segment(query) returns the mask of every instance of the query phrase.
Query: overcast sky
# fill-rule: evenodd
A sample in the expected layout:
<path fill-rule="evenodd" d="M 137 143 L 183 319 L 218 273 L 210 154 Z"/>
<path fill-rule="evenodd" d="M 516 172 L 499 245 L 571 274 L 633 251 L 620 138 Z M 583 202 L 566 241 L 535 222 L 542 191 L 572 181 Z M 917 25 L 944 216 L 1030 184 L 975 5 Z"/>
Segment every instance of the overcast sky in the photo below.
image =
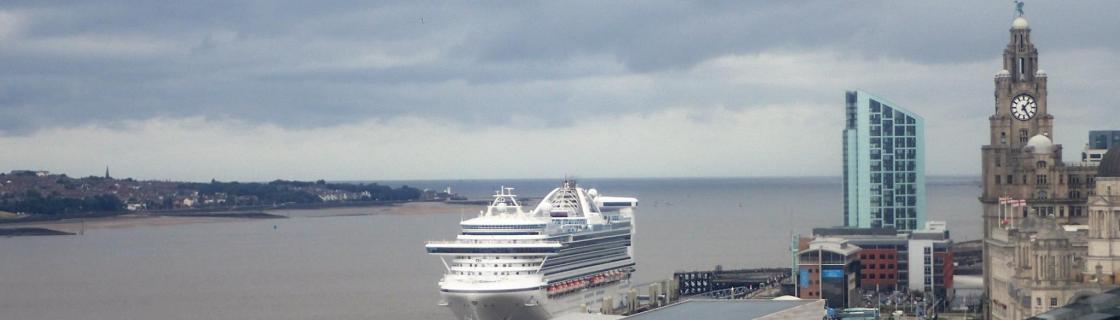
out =
<path fill-rule="evenodd" d="M 596 177 L 751 176 L 840 176 L 844 90 L 859 88 L 882 96 L 926 117 L 928 174 L 978 174 L 993 103 L 993 80 L 1013 16 L 1012 1 L 733 1 L 726 3 L 671 1 L 401 1 L 6 1 L 0 2 L 0 170 L 40 169 L 80 176 L 101 173 L 108 164 L 117 177 L 188 180 L 334 179 L 339 180 Z M 1078 156 L 1090 129 L 1120 129 L 1120 22 L 1118 1 L 1028 1 L 1025 10 L 1050 83 L 1049 107 L 1068 161 Z"/>

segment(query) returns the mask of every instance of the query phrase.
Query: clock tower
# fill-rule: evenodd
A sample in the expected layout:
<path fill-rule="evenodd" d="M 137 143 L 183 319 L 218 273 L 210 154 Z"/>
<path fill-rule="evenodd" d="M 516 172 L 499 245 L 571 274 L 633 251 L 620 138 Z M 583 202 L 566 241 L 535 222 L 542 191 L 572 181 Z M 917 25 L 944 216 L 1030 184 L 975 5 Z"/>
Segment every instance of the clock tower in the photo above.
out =
<path fill-rule="evenodd" d="M 995 100 L 994 113 L 990 118 L 991 134 L 989 145 L 1001 149 L 1018 149 L 1024 146 L 1031 137 L 1041 134 L 1053 139 L 1053 132 L 1052 128 L 1053 116 L 1048 113 L 1047 104 L 1047 76 L 1039 67 L 1038 52 L 1031 40 L 1029 27 L 1026 19 L 1019 17 L 1014 20 L 1010 33 L 1010 40 L 1003 53 L 1003 69 L 996 74 L 994 96 Z"/>
<path fill-rule="evenodd" d="M 1060 225 L 1067 224 L 1084 225 L 1087 221 L 1085 200 L 1093 191 L 1094 167 L 1063 163 L 1062 146 L 1054 143 L 1053 118 L 1048 109 L 1047 75 L 1039 67 L 1038 52 L 1031 39 L 1031 30 L 1026 19 L 1019 15 L 1012 23 L 1009 41 L 1002 54 L 1002 69 L 995 74 L 993 114 L 989 117 L 990 141 L 982 147 L 982 178 L 983 192 L 980 198 L 983 207 L 984 243 L 984 281 L 989 300 L 985 310 L 990 319 L 1023 319 L 1047 311 L 1059 302 L 1063 305 L 1073 298 L 1083 281 L 1085 247 L 1082 241 L 1073 241 Z M 1001 198 L 1015 200 L 1001 203 Z"/>

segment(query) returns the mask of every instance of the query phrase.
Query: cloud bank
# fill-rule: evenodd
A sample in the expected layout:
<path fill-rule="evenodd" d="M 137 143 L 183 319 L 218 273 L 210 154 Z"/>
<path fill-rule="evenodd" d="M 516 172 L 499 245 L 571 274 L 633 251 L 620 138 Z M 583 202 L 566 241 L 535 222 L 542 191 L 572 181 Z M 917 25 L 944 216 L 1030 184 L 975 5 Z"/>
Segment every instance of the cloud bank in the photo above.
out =
<path fill-rule="evenodd" d="M 276 178 L 386 179 L 554 177 L 569 173 L 587 176 L 729 176 L 838 175 L 844 90 L 863 88 L 922 114 L 927 120 L 928 172 L 935 174 L 975 174 L 991 108 L 992 83 L 1011 18 L 1011 4 L 961 1 L 900 2 L 692 3 L 675 2 L 619 3 L 583 2 L 470 3 L 435 1 L 379 2 L 192 2 L 174 3 L 15 1 L 0 8 L 0 135 L 0 169 L 36 168 L 82 175 L 97 173 L 109 164 L 117 174 L 145 178 L 266 180 Z M 1088 129 L 1120 128 L 1111 94 L 1120 84 L 1116 34 L 1120 23 L 1109 16 L 1120 4 L 1101 2 L 1027 4 L 1042 67 L 1049 73 L 1057 142 L 1065 144 L 1068 158 L 1081 148 Z"/>

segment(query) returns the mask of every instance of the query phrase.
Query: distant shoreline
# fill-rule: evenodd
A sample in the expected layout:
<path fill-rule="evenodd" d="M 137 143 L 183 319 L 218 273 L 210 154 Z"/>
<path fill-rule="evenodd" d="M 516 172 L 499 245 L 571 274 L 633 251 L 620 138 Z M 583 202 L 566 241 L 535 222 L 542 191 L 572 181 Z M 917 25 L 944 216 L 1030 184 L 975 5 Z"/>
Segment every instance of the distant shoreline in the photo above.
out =
<path fill-rule="evenodd" d="M 261 212 L 225 212 L 203 213 L 189 213 L 167 214 L 162 214 L 159 216 L 172 217 L 202 217 L 225 218 L 259 219 L 284 219 L 289 218 L 286 216 L 278 215 Z"/>
<path fill-rule="evenodd" d="M 95 212 L 77 214 L 61 215 L 37 215 L 18 218 L 0 219 L 0 225 L 58 221 L 77 219 L 99 219 L 130 215 L 175 216 L 184 216 L 251 211 L 290 210 L 308 210 L 332 208 L 363 207 L 394 206 L 410 203 L 440 203 L 432 201 L 348 201 L 342 202 L 294 203 L 275 205 L 264 205 L 229 207 L 217 207 L 161 210 L 135 211 Z M 463 202 L 445 202 L 451 205 L 475 205 L 479 204 L 471 201 Z"/>
<path fill-rule="evenodd" d="M 46 235 L 52 231 L 51 235 L 60 235 L 79 234 L 89 230 L 179 225 L 186 224 L 240 222 L 264 219 L 311 218 L 380 215 L 445 214 L 462 212 L 466 209 L 476 207 L 473 203 L 469 205 L 456 203 L 413 201 L 415 202 L 379 203 L 362 202 L 339 206 L 325 206 L 313 208 L 305 208 L 279 207 L 268 210 L 245 211 L 215 210 L 205 211 L 201 210 L 170 212 L 131 212 L 122 214 L 72 217 L 61 219 L 26 221 L 5 221 L 0 226 L 0 232 L 7 232 L 21 236 L 25 235 L 15 231 L 2 231 L 8 230 L 36 228 L 50 231 L 41 231 Z M 0 233 L 0 237 L 7 237 L 4 233 Z"/>
<path fill-rule="evenodd" d="M 35 236 L 46 236 L 69 235 L 74 235 L 74 233 L 66 232 L 52 229 L 31 227 L 22 227 L 18 228 L 0 228 L 0 237 L 12 237 Z"/>

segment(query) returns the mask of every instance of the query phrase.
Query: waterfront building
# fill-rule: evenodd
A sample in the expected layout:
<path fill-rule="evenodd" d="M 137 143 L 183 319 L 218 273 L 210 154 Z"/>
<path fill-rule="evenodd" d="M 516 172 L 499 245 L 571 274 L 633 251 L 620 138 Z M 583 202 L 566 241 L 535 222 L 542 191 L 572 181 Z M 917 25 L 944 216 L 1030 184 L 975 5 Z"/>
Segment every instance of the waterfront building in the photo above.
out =
<path fill-rule="evenodd" d="M 1102 158 L 1095 181 L 1095 194 L 1088 199 L 1089 210 L 1088 249 L 1084 271 L 1086 282 L 1111 285 L 1120 284 L 1117 278 L 1120 273 L 1120 143 L 1112 145 Z"/>
<path fill-rule="evenodd" d="M 797 285 L 798 297 L 804 299 L 826 299 L 826 305 L 831 308 L 843 308 L 859 305 L 858 280 L 860 276 L 860 264 L 857 254 L 861 248 L 839 238 L 819 238 L 813 240 L 805 250 L 801 250 L 798 254 L 798 274 Z"/>
<path fill-rule="evenodd" d="M 849 91 L 846 95 L 846 124 L 843 135 L 844 213 L 844 226 L 870 228 L 892 228 L 905 231 L 917 229 L 925 223 L 924 130 L 924 120 L 918 115 L 882 98 L 860 91 Z"/>
<path fill-rule="evenodd" d="M 1082 162 L 1091 163 L 1096 163 L 1100 162 L 1105 152 L 1114 145 L 1120 145 L 1120 130 L 1094 130 L 1089 132 L 1089 139 L 1082 153 Z"/>
<path fill-rule="evenodd" d="M 950 301 L 953 296 L 953 253 L 951 249 L 952 243 L 945 223 L 939 221 L 935 222 L 931 221 L 922 229 L 913 231 L 907 240 L 908 256 L 908 290 L 913 291 L 918 290 L 932 293 L 942 301 Z"/>
<path fill-rule="evenodd" d="M 984 309 L 991 319 L 1023 319 L 1063 305 L 1076 298 L 1106 288 L 1100 283 L 1087 283 L 1086 273 L 1096 273 L 1095 267 L 1085 263 L 1093 242 L 1103 243 L 1101 237 L 1105 225 L 1089 222 L 1086 200 L 1101 190 L 1093 188 L 1097 167 L 1091 163 L 1063 162 L 1061 145 L 1053 143 L 1055 118 L 1048 107 L 1048 76 L 1039 66 L 1038 51 L 1031 40 L 1031 30 L 1026 19 L 1020 16 L 1015 18 L 1009 31 L 1010 39 L 1003 53 L 1002 69 L 995 74 L 995 108 L 989 119 L 990 135 L 988 144 L 981 147 L 983 192 L 980 197 L 983 209 L 984 239 L 984 284 L 990 299 Z M 1120 255 L 1119 251 L 1097 252 L 1096 262 Z"/>
<path fill-rule="evenodd" d="M 954 298 L 953 283 L 954 274 L 952 242 L 946 223 L 939 221 L 929 221 L 923 228 L 907 232 L 900 232 L 890 228 L 880 228 L 876 229 L 841 227 L 829 228 L 814 228 L 813 235 L 818 238 L 827 239 L 840 239 L 861 249 L 856 253 L 860 263 L 859 285 L 862 289 L 886 292 L 898 291 L 903 292 L 918 291 L 929 292 L 942 301 L 950 301 Z"/>

